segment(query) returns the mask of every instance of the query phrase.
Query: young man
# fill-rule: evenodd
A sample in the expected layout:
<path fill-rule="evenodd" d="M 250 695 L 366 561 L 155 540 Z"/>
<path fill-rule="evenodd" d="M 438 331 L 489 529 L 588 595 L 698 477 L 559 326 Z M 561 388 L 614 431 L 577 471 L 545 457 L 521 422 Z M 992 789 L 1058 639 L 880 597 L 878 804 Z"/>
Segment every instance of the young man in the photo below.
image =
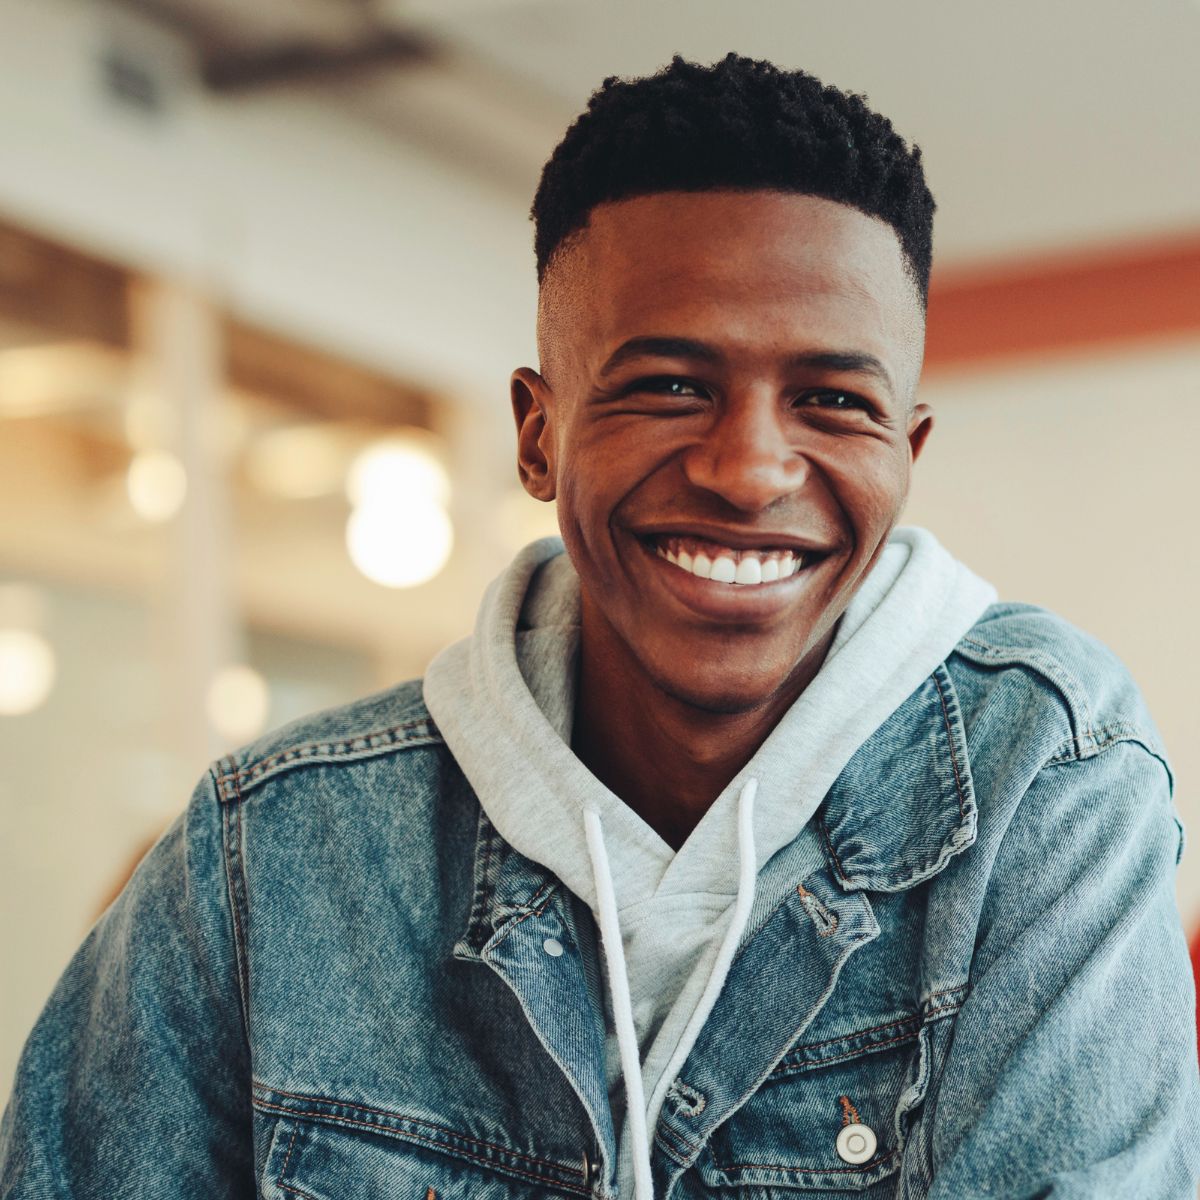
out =
<path fill-rule="evenodd" d="M 807 76 L 732 56 L 710 68 L 680 61 L 648 80 L 606 82 L 547 164 L 536 200 L 540 368 L 513 374 L 520 477 L 533 496 L 557 502 L 562 537 L 528 546 L 486 594 L 473 638 L 444 652 L 422 680 L 293 725 L 218 763 L 73 960 L 27 1045 L 0 1138 L 0 1193 L 8 1200 L 56 1197 L 458 1198 L 787 1196 L 1164 1198 L 1193 1196 L 1200 1165 L 1194 993 L 1172 885 L 1183 842 L 1162 744 L 1130 678 L 1106 649 L 1042 609 L 1005 603 L 922 530 L 894 528 L 933 415 L 918 399 L 933 206 L 918 159 L 878 114 Z"/>

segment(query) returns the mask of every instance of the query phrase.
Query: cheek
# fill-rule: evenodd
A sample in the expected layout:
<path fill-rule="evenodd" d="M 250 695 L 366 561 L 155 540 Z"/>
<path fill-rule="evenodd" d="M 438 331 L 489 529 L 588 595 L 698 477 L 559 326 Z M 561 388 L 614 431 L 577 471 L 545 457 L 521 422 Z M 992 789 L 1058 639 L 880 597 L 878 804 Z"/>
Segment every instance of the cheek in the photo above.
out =
<path fill-rule="evenodd" d="M 907 458 L 897 453 L 894 448 L 881 446 L 878 451 L 827 463 L 826 471 L 841 505 L 853 527 L 863 532 L 873 531 L 889 525 L 897 518 L 907 496 L 909 475 Z"/>

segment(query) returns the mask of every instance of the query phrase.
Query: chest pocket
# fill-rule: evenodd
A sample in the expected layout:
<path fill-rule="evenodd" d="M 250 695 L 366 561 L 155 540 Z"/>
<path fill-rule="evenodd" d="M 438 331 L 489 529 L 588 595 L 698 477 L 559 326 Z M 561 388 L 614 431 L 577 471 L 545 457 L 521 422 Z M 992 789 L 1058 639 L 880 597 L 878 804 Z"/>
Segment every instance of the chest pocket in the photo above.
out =
<path fill-rule="evenodd" d="M 794 1046 L 748 1102 L 714 1131 L 696 1164 L 705 1187 L 741 1187 L 746 1195 L 774 1195 L 774 1189 L 790 1188 L 816 1196 L 892 1197 L 908 1130 L 927 1090 L 930 1072 L 930 1030 L 917 1015 L 861 1030 L 848 1036 Z"/>
<path fill-rule="evenodd" d="M 583 1162 L 565 1165 L 461 1138 L 458 1147 L 441 1149 L 377 1132 L 311 1121 L 282 1118 L 277 1123 L 267 1161 L 261 1193 L 265 1200 L 535 1200 L 556 1200 L 588 1196 Z"/>

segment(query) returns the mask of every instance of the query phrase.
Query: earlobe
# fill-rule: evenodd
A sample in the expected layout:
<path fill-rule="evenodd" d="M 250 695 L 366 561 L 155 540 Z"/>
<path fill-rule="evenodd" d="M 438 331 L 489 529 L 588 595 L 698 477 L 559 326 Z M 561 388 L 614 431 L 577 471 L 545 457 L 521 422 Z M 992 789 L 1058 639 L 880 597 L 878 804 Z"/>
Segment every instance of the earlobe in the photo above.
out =
<path fill-rule="evenodd" d="M 530 368 L 518 368 L 513 374 L 510 386 L 511 402 L 517 429 L 517 458 L 519 478 L 526 491 L 535 498 L 546 502 L 554 500 L 556 492 L 552 459 L 549 423 L 549 390 L 543 378 Z"/>

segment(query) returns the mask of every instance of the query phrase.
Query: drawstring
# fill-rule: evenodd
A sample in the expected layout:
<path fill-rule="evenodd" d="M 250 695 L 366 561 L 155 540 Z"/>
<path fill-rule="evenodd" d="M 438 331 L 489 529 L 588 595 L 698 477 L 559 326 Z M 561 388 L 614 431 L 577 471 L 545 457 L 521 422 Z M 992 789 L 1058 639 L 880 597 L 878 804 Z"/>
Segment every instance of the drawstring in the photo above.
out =
<path fill-rule="evenodd" d="M 652 1200 L 653 1195 L 646 1124 L 644 1088 L 630 992 L 612 879 L 599 814 L 588 808 L 584 813 L 585 828 L 597 894 L 602 942 L 607 964 L 622 1071 L 625 1083 L 627 1115 L 634 1148 L 635 1200 Z"/>
<path fill-rule="evenodd" d="M 635 1200 L 653 1200 L 653 1193 L 644 1087 L 614 890 L 600 818 L 594 810 L 585 809 L 584 822 L 599 907 L 599 922 L 612 995 L 613 1011 L 626 1093 L 627 1115 L 632 1142 Z M 664 1094 L 685 1060 L 718 997 L 751 912 L 758 874 L 753 829 L 753 804 L 757 790 L 757 779 L 749 778 L 740 791 L 738 811 L 739 880 L 734 911 L 703 992 L 658 1085 L 651 1106 L 650 1119 L 656 1123 Z"/>

